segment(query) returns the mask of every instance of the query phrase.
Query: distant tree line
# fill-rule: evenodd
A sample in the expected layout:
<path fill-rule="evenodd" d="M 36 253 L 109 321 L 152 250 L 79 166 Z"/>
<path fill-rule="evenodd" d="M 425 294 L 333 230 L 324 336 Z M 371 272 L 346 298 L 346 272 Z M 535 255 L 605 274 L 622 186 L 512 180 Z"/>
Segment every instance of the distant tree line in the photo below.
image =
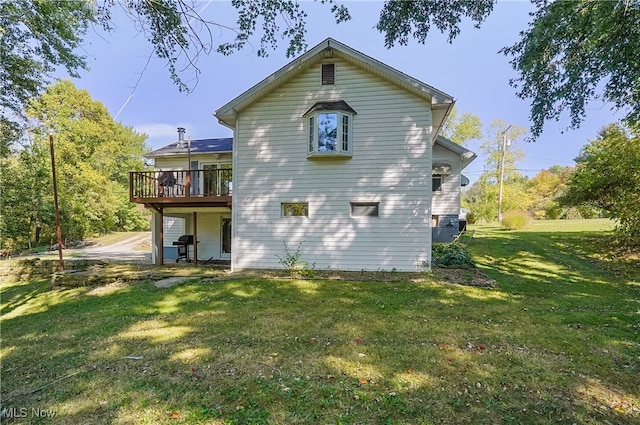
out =
<path fill-rule="evenodd" d="M 577 165 L 573 167 L 555 165 L 529 178 L 517 170 L 516 162 L 524 158 L 524 151 L 515 148 L 518 137 L 514 137 L 504 156 L 505 164 L 502 211 L 523 211 L 538 219 L 562 219 L 607 217 L 616 221 L 616 233 L 620 241 L 631 246 L 640 247 L 640 125 L 614 123 L 603 128 L 594 140 L 585 145 L 575 160 Z M 486 158 L 485 171 L 471 187 L 463 192 L 463 205 L 472 211 L 473 219 L 487 222 L 496 221 L 498 209 L 499 159 L 503 143 L 495 132 L 495 128 L 505 128 L 505 123 L 496 120 L 492 126 L 486 141 L 480 146 Z"/>

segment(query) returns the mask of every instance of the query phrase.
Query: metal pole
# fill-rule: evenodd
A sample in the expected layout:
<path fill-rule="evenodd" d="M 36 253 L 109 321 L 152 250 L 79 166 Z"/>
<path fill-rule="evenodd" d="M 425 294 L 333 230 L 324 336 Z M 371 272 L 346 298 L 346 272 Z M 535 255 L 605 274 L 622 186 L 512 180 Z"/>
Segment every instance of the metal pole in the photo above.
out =
<path fill-rule="evenodd" d="M 507 141 L 507 136 L 506 132 L 511 128 L 511 124 L 506 129 L 502 131 L 503 137 L 500 166 L 499 190 L 498 201 L 498 221 L 501 222 L 503 217 L 502 216 L 502 205 L 503 189 L 504 169 L 504 165 L 505 153 Z"/>
<path fill-rule="evenodd" d="M 190 196 L 192 180 L 191 182 L 191 173 L 192 175 L 191 168 L 191 141 L 190 136 L 187 143 L 188 149 L 188 171 L 186 184 L 187 190 L 186 196 L 188 197 Z"/>
<path fill-rule="evenodd" d="M 62 239 L 60 218 L 59 209 L 58 199 L 57 182 L 55 164 L 54 145 L 54 141 L 53 134 L 49 134 L 50 151 L 52 168 L 53 189 L 54 195 L 54 202 L 56 225 L 57 240 L 58 244 L 59 260 L 59 270 L 64 272 L 64 264 L 62 250 Z"/>

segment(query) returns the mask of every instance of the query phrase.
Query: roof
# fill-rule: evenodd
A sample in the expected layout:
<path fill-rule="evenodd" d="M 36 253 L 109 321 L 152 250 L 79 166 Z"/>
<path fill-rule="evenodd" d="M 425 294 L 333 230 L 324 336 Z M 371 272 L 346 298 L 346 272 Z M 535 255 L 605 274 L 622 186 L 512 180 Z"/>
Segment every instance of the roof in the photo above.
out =
<path fill-rule="evenodd" d="M 233 138 L 212 138 L 210 139 L 196 139 L 190 141 L 191 145 L 190 151 L 191 155 L 232 152 L 233 144 Z M 178 146 L 179 142 L 176 141 L 163 147 L 153 151 L 146 155 L 147 158 L 156 158 L 160 157 L 188 155 L 189 150 L 187 145 L 189 141 L 185 139 L 183 148 Z"/>
<path fill-rule="evenodd" d="M 463 169 L 473 161 L 477 156 L 474 152 L 438 134 L 435 143 L 461 156 L 461 169 Z"/>
<path fill-rule="evenodd" d="M 339 100 L 341 101 L 330 101 L 318 102 L 313 105 L 303 116 L 305 116 L 313 112 L 318 111 L 326 110 L 330 111 L 333 110 L 337 110 L 349 112 L 356 114 L 358 113 L 349 105 L 345 101 Z"/>
<path fill-rule="evenodd" d="M 231 128 L 235 128 L 237 114 L 254 102 L 306 70 L 313 65 L 320 62 L 327 57 L 336 57 L 346 61 L 400 87 L 424 99 L 431 104 L 433 119 L 434 135 L 439 132 L 455 101 L 452 96 L 403 73 L 383 63 L 345 45 L 331 38 L 328 38 L 251 88 L 218 109 L 214 114 L 220 123 Z"/>

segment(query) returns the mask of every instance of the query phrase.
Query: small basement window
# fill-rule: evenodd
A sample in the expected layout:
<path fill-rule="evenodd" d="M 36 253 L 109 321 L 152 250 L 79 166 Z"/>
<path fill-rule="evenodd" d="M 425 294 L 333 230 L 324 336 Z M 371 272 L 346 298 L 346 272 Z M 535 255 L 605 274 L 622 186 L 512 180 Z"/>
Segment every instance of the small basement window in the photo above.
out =
<path fill-rule="evenodd" d="M 300 216 L 309 217 L 309 207 L 308 202 L 300 202 L 298 203 L 282 203 L 281 206 L 282 216 L 285 217 Z"/>
<path fill-rule="evenodd" d="M 351 217 L 379 217 L 379 202 L 350 202 L 351 208 Z"/>

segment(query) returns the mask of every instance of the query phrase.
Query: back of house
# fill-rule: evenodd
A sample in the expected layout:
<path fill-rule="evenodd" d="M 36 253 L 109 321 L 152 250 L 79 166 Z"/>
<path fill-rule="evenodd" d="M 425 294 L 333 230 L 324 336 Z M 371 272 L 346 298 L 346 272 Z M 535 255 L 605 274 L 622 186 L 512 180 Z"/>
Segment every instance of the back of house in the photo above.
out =
<path fill-rule="evenodd" d="M 234 269 L 257 268 L 279 268 L 287 254 L 299 254 L 299 259 L 319 269 L 415 271 L 429 266 L 431 245 L 432 154 L 434 141 L 453 104 L 451 96 L 406 75 L 332 39 L 328 39 L 216 111 L 219 122 L 233 129 L 233 188 L 231 264 Z"/>

